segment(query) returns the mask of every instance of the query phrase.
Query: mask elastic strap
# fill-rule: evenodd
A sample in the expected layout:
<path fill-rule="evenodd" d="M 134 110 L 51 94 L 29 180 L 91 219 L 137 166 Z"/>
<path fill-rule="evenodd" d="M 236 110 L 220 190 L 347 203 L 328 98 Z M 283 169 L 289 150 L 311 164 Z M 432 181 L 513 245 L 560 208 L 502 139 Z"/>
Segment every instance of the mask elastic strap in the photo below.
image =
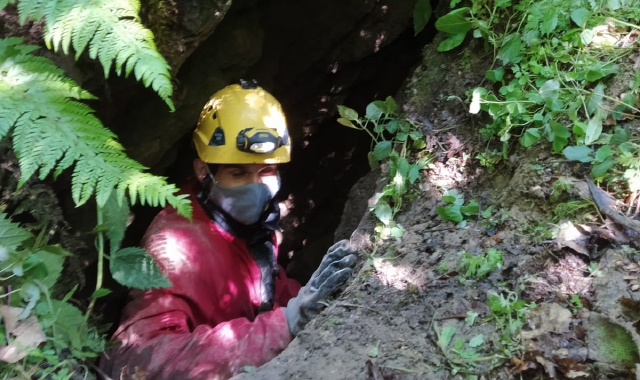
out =
<path fill-rule="evenodd" d="M 210 166 L 206 165 L 207 173 L 208 174 L 207 177 L 211 180 L 213 184 L 218 185 L 218 181 L 216 180 L 214 176 L 209 169 L 209 167 Z"/>

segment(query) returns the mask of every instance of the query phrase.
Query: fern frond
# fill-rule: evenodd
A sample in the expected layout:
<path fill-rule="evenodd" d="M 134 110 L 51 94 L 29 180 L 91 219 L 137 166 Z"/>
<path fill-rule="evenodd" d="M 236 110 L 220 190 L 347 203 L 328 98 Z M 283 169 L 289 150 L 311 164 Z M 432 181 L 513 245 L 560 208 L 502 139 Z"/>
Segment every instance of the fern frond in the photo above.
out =
<path fill-rule="evenodd" d="M 151 31 L 142 25 L 138 16 L 140 5 L 138 0 L 22 0 L 17 4 L 21 23 L 28 18 L 45 20 L 45 43 L 55 51 L 61 50 L 68 55 L 71 45 L 75 51 L 76 60 L 89 46 L 89 56 L 93 59 L 98 59 L 104 68 L 104 76 L 108 77 L 113 64 L 117 74 L 127 76 L 133 71 L 137 80 L 142 82 L 146 87 L 151 87 L 166 103 L 173 112 L 174 106 L 171 98 L 173 91 L 169 65 L 156 48 Z"/>
<path fill-rule="evenodd" d="M 0 90 L 0 134 L 0 138 L 13 129 L 13 147 L 18 157 L 21 170 L 21 185 L 39 170 L 39 177 L 44 178 L 53 171 L 55 176 L 73 165 L 72 182 L 72 197 L 76 205 L 81 205 L 95 195 L 98 206 L 103 207 L 115 187 L 122 201 L 127 190 L 130 195 L 131 202 L 135 203 L 139 199 L 140 204 L 161 205 L 168 203 L 176 208 L 181 214 L 190 216 L 191 210 L 189 201 L 177 193 L 178 189 L 163 178 L 144 173 L 145 167 L 127 156 L 113 133 L 104 127 L 91 108 L 75 99 L 92 98 L 91 94 L 83 90 L 71 80 L 63 76 L 60 70 L 49 60 L 29 54 L 33 49 L 24 46 L 21 39 L 0 39 Z M 10 50 L 14 55 L 4 53 Z"/>
<path fill-rule="evenodd" d="M 9 4 L 11 4 L 15 1 L 13 0 L 0 0 L 0 11 L 4 9 Z"/>

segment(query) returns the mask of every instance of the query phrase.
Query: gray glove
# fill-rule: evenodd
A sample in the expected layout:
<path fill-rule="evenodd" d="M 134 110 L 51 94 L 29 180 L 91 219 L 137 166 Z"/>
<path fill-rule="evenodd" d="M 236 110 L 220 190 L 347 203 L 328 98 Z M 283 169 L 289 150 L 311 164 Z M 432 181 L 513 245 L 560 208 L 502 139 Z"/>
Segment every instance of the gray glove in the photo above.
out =
<path fill-rule="evenodd" d="M 290 300 L 284 310 L 290 332 L 295 337 L 310 320 L 317 316 L 322 309 L 323 305 L 317 302 L 324 300 L 340 287 L 348 279 L 357 260 L 356 252 L 350 245 L 348 240 L 343 240 L 330 247 L 327 253 L 323 258 L 318 269 L 314 272 L 309 281 L 300 291 L 297 296 Z"/>

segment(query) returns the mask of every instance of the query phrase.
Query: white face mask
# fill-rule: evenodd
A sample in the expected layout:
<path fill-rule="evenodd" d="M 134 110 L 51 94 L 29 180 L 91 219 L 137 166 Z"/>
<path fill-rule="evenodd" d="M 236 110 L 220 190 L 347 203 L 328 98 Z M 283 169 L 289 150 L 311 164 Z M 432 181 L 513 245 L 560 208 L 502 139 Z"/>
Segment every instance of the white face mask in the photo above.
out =
<path fill-rule="evenodd" d="M 237 221 L 245 225 L 250 225 L 256 223 L 262 214 L 268 207 L 270 202 L 274 198 L 280 187 L 280 179 L 279 174 L 277 182 L 270 186 L 262 183 L 254 183 L 231 188 L 220 186 L 209 171 L 208 175 L 211 180 L 211 185 L 209 189 L 208 199 L 212 201 L 219 207 Z"/>

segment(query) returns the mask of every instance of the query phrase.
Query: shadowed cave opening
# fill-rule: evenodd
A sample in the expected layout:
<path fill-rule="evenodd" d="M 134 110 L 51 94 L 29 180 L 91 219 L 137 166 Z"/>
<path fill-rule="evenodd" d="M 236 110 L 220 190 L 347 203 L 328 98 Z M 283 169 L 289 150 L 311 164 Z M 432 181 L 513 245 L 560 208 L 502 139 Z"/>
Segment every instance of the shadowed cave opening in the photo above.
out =
<path fill-rule="evenodd" d="M 333 62 L 323 57 L 314 61 L 295 74 L 287 70 L 278 41 L 284 32 L 279 26 L 283 20 L 261 21 L 264 35 L 260 58 L 244 72 L 231 74 L 219 87 L 235 82 L 239 79 L 255 79 L 281 102 L 293 140 L 292 161 L 281 166 L 282 187 L 277 197 L 283 207 L 281 224 L 284 238 L 280 247 L 279 262 L 291 277 L 305 284 L 328 248 L 337 238 L 334 233 L 340 222 L 351 189 L 357 181 L 370 171 L 367 155 L 371 148 L 371 140 L 365 132 L 344 127 L 336 122 L 338 104 L 352 108 L 362 115 L 370 102 L 392 96 L 401 105 L 402 89 L 406 79 L 420 61 L 423 47 L 432 40 L 435 32 L 432 24 L 416 36 L 411 21 L 407 23 L 395 39 L 361 58 L 350 62 Z M 171 182 L 181 183 L 192 170 L 191 132 L 183 135 L 165 155 L 160 163 L 152 168 L 157 174 L 167 175 Z M 231 9 L 216 31 L 185 63 L 177 74 L 178 81 L 185 81 L 202 71 L 203 62 L 211 58 L 208 47 L 220 47 L 215 35 L 236 33 L 234 15 L 242 15 L 245 9 Z M 127 231 L 125 245 L 138 245 L 146 228 L 160 208 L 134 207 L 135 219 Z M 105 320 L 118 321 L 120 312 L 126 301 L 126 291 L 111 279 L 106 285 L 115 291 L 100 308 Z M 346 223 L 345 229 L 355 229 L 361 215 L 349 215 L 354 222 Z M 94 270 L 90 267 L 87 271 L 87 283 L 91 283 Z M 279 61 L 280 67 L 274 72 L 272 68 L 274 61 Z M 297 41 L 298 44 L 314 44 L 318 41 Z M 295 14 L 287 14 L 283 18 L 300 18 Z M 123 143 L 127 146 L 127 137 L 123 136 Z M 194 128 L 197 114 L 192 117 Z M 211 88 L 209 94 L 215 92 L 218 88 Z M 367 198 L 353 201 L 366 202 Z M 269 14 L 262 8 L 261 14 Z"/>

